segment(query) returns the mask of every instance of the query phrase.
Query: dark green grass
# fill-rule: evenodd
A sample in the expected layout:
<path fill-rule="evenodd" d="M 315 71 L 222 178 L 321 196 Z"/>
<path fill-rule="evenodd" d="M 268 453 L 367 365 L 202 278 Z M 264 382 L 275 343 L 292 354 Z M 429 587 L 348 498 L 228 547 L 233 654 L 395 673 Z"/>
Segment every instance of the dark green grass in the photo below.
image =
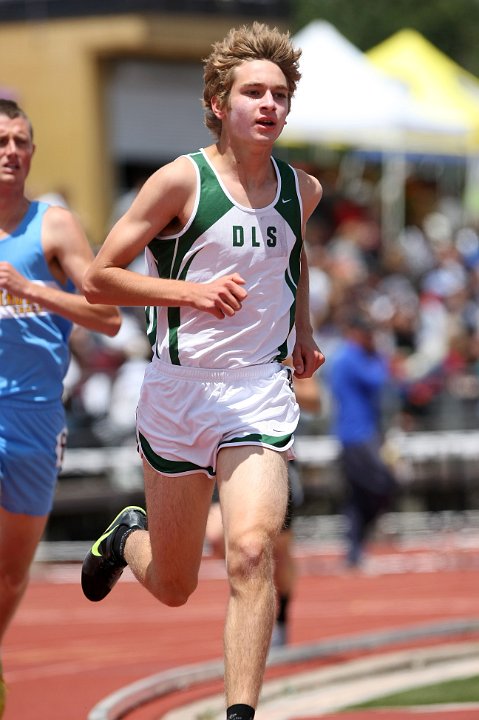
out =
<path fill-rule="evenodd" d="M 418 705 L 429 705 L 451 703 L 458 703 L 479 702 L 479 675 L 473 677 L 443 682 L 432 685 L 424 686 L 377 698 L 367 702 L 352 706 L 348 710 L 355 708 L 403 707 Z"/>

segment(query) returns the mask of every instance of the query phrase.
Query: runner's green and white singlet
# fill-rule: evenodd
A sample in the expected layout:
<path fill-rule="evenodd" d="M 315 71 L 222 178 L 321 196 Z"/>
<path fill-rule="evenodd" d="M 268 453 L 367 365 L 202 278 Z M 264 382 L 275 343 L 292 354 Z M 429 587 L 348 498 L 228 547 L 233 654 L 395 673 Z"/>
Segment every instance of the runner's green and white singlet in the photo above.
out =
<path fill-rule="evenodd" d="M 236 368 L 284 360 L 292 351 L 295 338 L 294 322 L 296 293 L 300 274 L 300 259 L 302 244 L 302 207 L 296 171 L 286 163 L 271 158 L 277 177 L 277 192 L 273 202 L 264 208 L 254 209 L 242 206 L 232 198 L 204 152 L 200 150 L 187 156 L 194 165 L 197 176 L 197 189 L 194 209 L 186 226 L 179 234 L 154 238 L 146 248 L 146 265 L 149 276 L 205 283 L 236 272 L 243 277 L 248 295 L 239 311 L 232 317 L 218 319 L 209 313 L 188 307 L 147 307 L 147 330 L 154 352 L 161 361 L 172 364 L 215 369 Z"/>

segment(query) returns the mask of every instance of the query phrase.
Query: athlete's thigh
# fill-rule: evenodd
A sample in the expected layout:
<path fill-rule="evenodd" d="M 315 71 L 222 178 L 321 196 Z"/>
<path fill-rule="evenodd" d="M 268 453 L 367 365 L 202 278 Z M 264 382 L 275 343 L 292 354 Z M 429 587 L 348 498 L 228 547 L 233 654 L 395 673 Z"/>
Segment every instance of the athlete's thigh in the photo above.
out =
<path fill-rule="evenodd" d="M 284 519 L 288 494 L 287 465 L 287 454 L 263 447 L 242 445 L 237 447 L 223 449 L 218 453 L 217 476 L 225 533 L 228 542 L 241 535 L 251 532 L 261 532 L 274 537 L 281 529 Z"/>
<path fill-rule="evenodd" d="M 144 476 L 149 530 L 153 561 L 157 572 L 163 577 L 191 576 L 198 572 L 202 556 L 206 525 L 210 506 L 214 480 L 201 473 L 182 476 L 166 476 L 158 473 L 144 460 Z"/>
<path fill-rule="evenodd" d="M 45 529 L 48 516 L 32 516 L 24 514 L 12 513 L 0 507 L 0 568 L 1 572 L 21 578 L 26 574 L 34 557 L 36 549 Z"/>
<path fill-rule="evenodd" d="M 205 537 L 207 543 L 210 549 L 211 555 L 216 558 L 223 559 L 225 554 L 224 543 L 224 535 L 222 515 L 219 501 L 213 501 L 211 504 L 208 516 Z"/>

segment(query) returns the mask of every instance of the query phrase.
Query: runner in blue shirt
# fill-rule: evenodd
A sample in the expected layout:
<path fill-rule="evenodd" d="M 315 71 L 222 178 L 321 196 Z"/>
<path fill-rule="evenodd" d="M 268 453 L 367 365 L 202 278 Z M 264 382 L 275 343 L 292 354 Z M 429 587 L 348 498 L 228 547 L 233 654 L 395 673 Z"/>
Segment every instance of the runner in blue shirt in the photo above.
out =
<path fill-rule="evenodd" d="M 35 147 L 31 124 L 25 113 L 12 100 L 0 99 L 0 643 L 27 586 L 29 569 L 50 512 L 66 439 L 65 419 L 62 402 L 63 380 L 69 364 L 68 339 L 74 322 L 112 336 L 120 329 L 119 311 L 111 306 L 89 304 L 80 292 L 83 276 L 93 259 L 93 252 L 75 216 L 64 208 L 31 201 L 25 195 L 25 184 Z M 0 682 L 0 717 L 3 711 L 3 682 Z"/>

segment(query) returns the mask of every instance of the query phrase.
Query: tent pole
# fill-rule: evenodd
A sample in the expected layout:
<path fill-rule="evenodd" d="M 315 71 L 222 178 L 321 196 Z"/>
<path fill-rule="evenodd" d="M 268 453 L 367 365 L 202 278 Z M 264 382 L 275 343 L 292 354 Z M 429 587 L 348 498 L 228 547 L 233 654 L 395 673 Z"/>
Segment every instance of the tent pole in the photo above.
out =
<path fill-rule="evenodd" d="M 467 154 L 466 162 L 465 185 L 463 195 L 463 216 L 462 221 L 464 225 L 471 224 L 476 226 L 479 221 L 479 154 L 472 152 Z"/>
<path fill-rule="evenodd" d="M 407 176 L 407 161 L 404 153 L 382 152 L 382 176 L 380 185 L 381 201 L 381 230 L 383 245 L 386 248 L 396 241 L 405 224 L 405 188 Z"/>

